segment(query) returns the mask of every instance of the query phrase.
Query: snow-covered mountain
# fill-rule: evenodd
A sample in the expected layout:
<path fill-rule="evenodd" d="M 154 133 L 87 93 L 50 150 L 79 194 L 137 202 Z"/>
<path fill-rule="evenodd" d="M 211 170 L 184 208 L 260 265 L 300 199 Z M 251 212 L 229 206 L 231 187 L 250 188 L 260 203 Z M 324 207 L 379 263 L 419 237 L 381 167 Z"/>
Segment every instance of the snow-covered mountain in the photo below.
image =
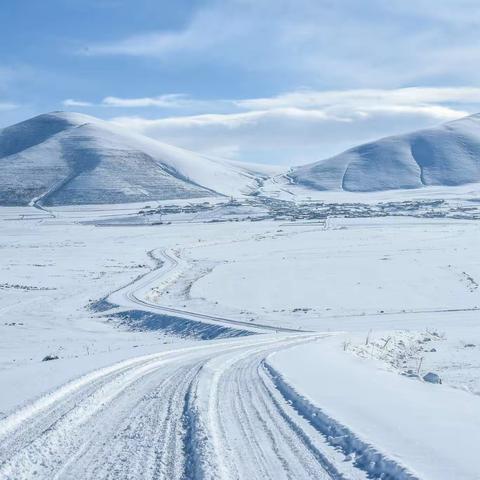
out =
<path fill-rule="evenodd" d="M 372 191 L 395 189 L 407 189 L 433 185 L 453 186 L 480 181 L 480 113 L 432 128 L 407 134 L 388 137 L 350 149 L 332 158 L 292 169 L 289 176 L 294 182 L 317 190 Z"/>
<path fill-rule="evenodd" d="M 122 128 L 92 117 L 75 113 L 55 112 L 42 115 L 0 130 L 0 205 L 25 205 L 35 202 L 44 205 L 92 204 L 137 202 L 151 200 L 204 197 L 220 194 L 234 196 L 251 193 L 270 172 L 256 167 L 224 161 L 208 157 L 156 141 L 141 135 L 133 134 Z"/>
<path fill-rule="evenodd" d="M 42 115 L 0 130 L 0 205 L 26 205 L 35 203 L 46 206 L 55 205 L 118 203 L 195 198 L 218 195 L 237 196 L 255 192 L 263 181 L 271 176 L 275 178 L 282 171 L 277 167 L 247 164 L 213 158 L 159 142 L 150 138 L 130 132 L 119 126 L 83 114 L 59 112 Z M 292 169 L 288 175 L 289 181 L 318 190 L 339 190 L 363 192 L 396 189 L 409 189 L 432 185 L 459 185 L 480 181 L 480 113 L 436 127 L 407 134 L 388 137 L 353 148 L 332 158 Z"/>

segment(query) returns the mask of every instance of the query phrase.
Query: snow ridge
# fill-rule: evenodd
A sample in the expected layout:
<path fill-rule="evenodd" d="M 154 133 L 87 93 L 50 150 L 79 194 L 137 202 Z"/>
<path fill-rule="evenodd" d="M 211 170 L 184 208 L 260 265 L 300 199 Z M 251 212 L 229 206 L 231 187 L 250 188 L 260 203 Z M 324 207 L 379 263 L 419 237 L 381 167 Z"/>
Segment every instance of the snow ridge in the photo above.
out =
<path fill-rule="evenodd" d="M 265 360 L 262 364 L 272 381 L 285 400 L 291 404 L 294 409 L 323 435 L 327 438 L 331 445 L 342 450 L 345 455 L 354 457 L 354 465 L 367 473 L 370 478 L 385 480 L 419 480 L 416 476 L 405 468 L 394 461 L 386 457 L 372 446 L 363 441 L 346 427 L 330 417 L 318 407 L 314 405 L 307 399 L 301 395 L 285 381 L 281 374 Z"/>

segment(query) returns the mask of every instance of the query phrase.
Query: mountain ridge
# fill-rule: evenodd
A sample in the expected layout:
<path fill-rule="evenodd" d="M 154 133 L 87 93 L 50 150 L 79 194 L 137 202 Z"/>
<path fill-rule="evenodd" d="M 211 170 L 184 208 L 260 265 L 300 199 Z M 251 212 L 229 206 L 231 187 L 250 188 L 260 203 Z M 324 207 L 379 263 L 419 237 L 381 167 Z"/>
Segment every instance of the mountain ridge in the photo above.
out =
<path fill-rule="evenodd" d="M 57 111 L 40 115 L 0 130 L 0 205 L 33 205 L 42 206 L 122 203 L 197 198 L 216 196 L 243 196 L 257 193 L 266 180 L 284 176 L 290 183 L 320 191 L 368 192 L 421 188 L 427 186 L 454 186 L 480 182 L 480 114 L 475 114 L 434 127 L 399 135 L 393 135 L 357 146 L 335 156 L 306 165 L 294 167 L 286 174 L 279 172 L 278 167 L 246 164 L 237 161 L 220 159 L 182 149 L 127 130 L 123 127 L 83 114 Z"/>
<path fill-rule="evenodd" d="M 86 115 L 66 112 L 50 112 L 0 130 L 0 164 L 2 171 L 0 182 L 0 205 L 26 205 L 34 203 L 47 206 L 73 204 L 124 203 L 153 200 L 194 198 L 223 195 L 236 196 L 253 192 L 267 175 L 245 165 L 233 164 L 166 144 L 126 130 L 113 124 Z"/>
<path fill-rule="evenodd" d="M 399 135 L 394 135 L 386 137 L 354 147 L 327 159 L 294 168 L 288 173 L 289 178 L 298 184 L 317 190 L 339 190 L 359 192 L 420 188 L 426 186 L 455 186 L 470 183 L 480 182 L 480 114 L 474 114 L 439 126 Z"/>

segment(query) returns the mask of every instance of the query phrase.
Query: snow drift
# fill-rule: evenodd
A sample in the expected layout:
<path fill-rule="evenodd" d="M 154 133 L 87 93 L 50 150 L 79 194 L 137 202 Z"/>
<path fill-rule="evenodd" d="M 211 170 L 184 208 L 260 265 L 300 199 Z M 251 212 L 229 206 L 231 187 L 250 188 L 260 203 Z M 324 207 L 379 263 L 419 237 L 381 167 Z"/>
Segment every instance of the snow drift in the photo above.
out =
<path fill-rule="evenodd" d="M 253 192 L 267 173 L 257 168 L 211 158 L 159 142 L 141 135 L 133 134 L 110 123 L 89 116 L 73 113 L 56 112 L 42 115 L 0 130 L 0 205 L 26 205 L 37 202 L 42 205 L 95 204 L 138 202 L 143 201 L 213 196 L 218 194 L 236 196 Z"/>
<path fill-rule="evenodd" d="M 432 128 L 407 134 L 388 137 L 350 149 L 332 158 L 292 169 L 288 176 L 296 183 L 319 190 L 372 191 L 419 188 L 425 186 L 453 186 L 480 181 L 480 113 Z"/>

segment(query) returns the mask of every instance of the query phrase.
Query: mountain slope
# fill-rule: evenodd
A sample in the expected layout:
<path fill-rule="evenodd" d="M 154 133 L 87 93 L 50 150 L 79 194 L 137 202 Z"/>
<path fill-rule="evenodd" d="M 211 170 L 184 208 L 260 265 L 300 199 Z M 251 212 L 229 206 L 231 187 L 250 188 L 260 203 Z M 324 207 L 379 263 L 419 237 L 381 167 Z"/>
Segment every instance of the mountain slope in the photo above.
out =
<path fill-rule="evenodd" d="M 56 112 L 36 117 L 0 131 L 0 166 L 2 173 L 0 180 L 0 205 L 25 205 L 36 202 L 45 205 L 120 203 L 181 198 L 191 198 L 218 195 L 241 195 L 254 191 L 264 176 L 247 166 L 231 164 L 162 143 L 140 135 L 132 134 L 107 122 L 89 116 L 73 113 Z"/>
<path fill-rule="evenodd" d="M 326 160 L 295 168 L 289 173 L 289 177 L 296 183 L 320 190 L 372 191 L 416 188 L 433 185 L 453 186 L 474 182 L 480 182 L 480 113 L 432 128 L 418 131 L 407 134 L 388 137 L 356 147 Z"/>

